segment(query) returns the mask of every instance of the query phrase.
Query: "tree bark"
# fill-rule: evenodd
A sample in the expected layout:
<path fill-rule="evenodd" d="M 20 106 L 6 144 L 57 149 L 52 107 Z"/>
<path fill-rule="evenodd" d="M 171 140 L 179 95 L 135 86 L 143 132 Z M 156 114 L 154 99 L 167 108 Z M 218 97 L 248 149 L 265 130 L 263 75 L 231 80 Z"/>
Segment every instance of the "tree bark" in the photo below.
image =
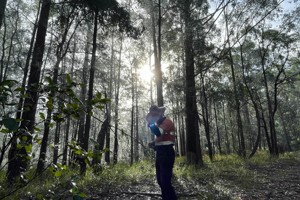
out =
<path fill-rule="evenodd" d="M 1 29 L 3 21 L 5 17 L 5 10 L 7 2 L 7 0 L 0 0 L 0 29 Z"/>
<path fill-rule="evenodd" d="M 88 20 L 87 23 L 86 41 L 84 49 L 85 54 L 84 59 L 81 78 L 82 82 L 81 86 L 80 97 L 81 102 L 83 102 L 87 103 L 86 98 L 87 92 L 87 88 L 89 77 L 88 79 L 89 59 L 89 55 L 90 43 L 92 40 L 92 32 L 91 34 L 92 27 L 90 22 Z M 86 113 L 85 109 L 82 109 L 81 111 L 79 120 L 78 125 L 78 130 L 77 144 L 81 146 L 82 147 L 83 146 L 85 122 L 85 113 Z M 84 162 L 80 156 L 76 156 L 76 155 L 72 158 L 75 159 L 79 164 L 83 162 Z"/>
<path fill-rule="evenodd" d="M 88 151 L 89 142 L 90 132 L 91 118 L 92 112 L 92 108 L 91 101 L 93 97 L 94 76 L 95 72 L 96 51 L 97 49 L 97 41 L 98 17 L 98 10 L 94 11 L 94 24 L 93 35 L 92 54 L 91 63 L 89 80 L 88 97 L 87 102 L 88 100 L 87 108 L 86 121 L 85 125 L 85 129 L 83 138 L 83 142 L 82 146 L 83 150 Z M 81 162 L 80 164 L 80 168 L 81 174 L 85 174 L 86 170 L 86 162 Z"/>
<path fill-rule="evenodd" d="M 115 88 L 115 119 L 114 144 L 113 161 L 115 165 L 118 161 L 118 150 L 119 146 L 118 141 L 118 135 L 119 113 L 119 98 L 120 84 L 121 78 L 120 80 L 121 74 L 121 62 L 123 43 L 123 34 L 121 34 L 121 41 L 119 53 L 118 70 L 117 74 L 117 78 Z"/>
<path fill-rule="evenodd" d="M 195 78 L 194 65 L 193 39 L 193 27 L 191 15 L 191 0 L 187 0 L 183 2 L 183 15 L 185 26 L 185 36 L 184 40 L 185 56 L 185 65 L 186 75 L 185 79 L 186 83 L 185 93 L 186 103 L 185 101 L 186 115 L 186 155 L 188 164 L 196 164 L 202 166 L 203 164 L 202 156 L 199 139 L 199 132 L 196 132 L 199 130 L 198 119 L 198 114 L 196 100 Z"/>
<path fill-rule="evenodd" d="M 27 96 L 24 103 L 24 111 L 22 116 L 23 120 L 20 127 L 20 131 L 23 133 L 19 133 L 22 139 L 22 148 L 18 149 L 13 145 L 11 146 L 10 153 L 7 175 L 9 182 L 14 181 L 16 177 L 20 176 L 21 172 L 25 171 L 27 169 L 29 162 L 25 159 L 29 155 L 24 146 L 28 146 L 32 145 L 32 135 L 34 131 L 36 108 L 37 108 L 39 83 L 43 57 L 45 46 L 45 41 L 51 5 L 51 0 L 44 0 L 42 4 L 38 25 L 36 38 L 36 42 L 34 47 L 33 54 L 28 82 L 28 89 L 26 92 Z"/>
<path fill-rule="evenodd" d="M 32 50 L 34 45 L 35 37 L 37 31 L 37 27 L 36 24 L 38 24 L 38 17 L 40 13 L 40 10 L 41 4 L 39 1 L 38 5 L 38 9 L 36 20 L 34 24 L 32 35 L 31 37 L 29 49 L 26 58 L 26 60 L 24 68 L 24 73 L 22 81 L 22 86 L 20 87 L 25 88 L 26 86 L 26 82 L 28 75 L 29 67 L 30 63 L 30 59 L 32 55 Z M 16 115 L 16 119 L 20 119 L 22 114 L 21 110 L 23 106 L 24 97 L 23 99 L 23 97 L 25 93 L 25 90 L 22 90 L 20 93 L 20 98 L 18 103 L 18 107 Z"/>
<path fill-rule="evenodd" d="M 161 46 L 161 19 L 162 21 L 161 12 L 161 0 L 158 0 L 158 30 L 157 39 L 156 36 L 156 25 L 155 20 L 156 22 L 155 13 L 155 8 L 154 8 L 152 0 L 150 0 L 151 12 L 152 31 L 153 45 L 154 54 L 155 68 L 155 80 L 157 92 L 157 105 L 159 106 L 163 106 L 164 102 L 163 97 L 162 79 L 161 64 L 161 51 L 162 53 Z"/>
<path fill-rule="evenodd" d="M 237 84 L 234 66 L 231 48 L 229 34 L 228 21 L 227 16 L 226 9 L 224 9 L 225 20 L 226 30 L 228 37 L 227 39 L 230 50 L 229 51 L 229 61 L 230 63 L 233 88 L 235 104 L 236 117 L 238 130 L 237 129 L 237 133 L 239 140 L 239 149 L 238 154 L 243 157 L 245 158 L 246 156 L 246 151 L 244 135 L 243 129 L 243 125 L 241 115 L 240 100 L 239 102 L 238 93 Z"/>
<path fill-rule="evenodd" d="M 223 154 L 222 145 L 221 145 L 222 143 L 220 133 L 219 127 L 218 116 L 216 101 L 214 101 L 214 110 L 215 122 L 216 126 L 217 140 L 217 146 L 220 154 Z"/>
<path fill-rule="evenodd" d="M 102 122 L 101 128 L 97 137 L 97 144 L 95 146 L 94 151 L 95 157 L 94 157 L 92 162 L 94 167 L 96 170 L 97 171 L 101 162 L 102 155 L 104 148 L 106 134 L 107 132 L 110 128 L 107 116 L 106 118 L 103 123 Z"/>
<path fill-rule="evenodd" d="M 213 158 L 213 152 L 211 140 L 210 131 L 209 114 L 208 101 L 206 93 L 205 85 L 204 80 L 204 76 L 202 70 L 200 74 L 201 84 L 201 88 L 202 88 L 200 92 L 201 94 L 201 102 L 202 114 L 202 118 L 204 126 L 204 128 L 206 136 L 208 152 L 209 157 L 212 162 Z"/>

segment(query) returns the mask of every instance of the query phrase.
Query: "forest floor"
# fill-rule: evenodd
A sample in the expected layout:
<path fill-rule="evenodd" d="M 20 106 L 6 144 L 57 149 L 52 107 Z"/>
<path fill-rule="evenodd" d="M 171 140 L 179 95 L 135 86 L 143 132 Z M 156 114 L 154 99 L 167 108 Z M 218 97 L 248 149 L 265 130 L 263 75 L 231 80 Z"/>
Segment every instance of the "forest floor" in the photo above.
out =
<path fill-rule="evenodd" d="M 299 159 L 285 160 L 279 160 L 263 165 L 259 165 L 251 163 L 245 165 L 242 178 L 235 170 L 225 169 L 222 172 L 215 176 L 210 175 L 205 178 L 199 178 L 195 177 L 183 178 L 175 175 L 173 182 L 179 200 L 215 199 L 229 199 L 233 200 L 238 199 L 244 200 L 255 199 L 276 199 L 280 200 L 295 199 L 300 199 L 300 156 Z M 90 188 L 88 192 L 89 200 L 96 200 L 100 199 L 107 200 L 125 200 L 129 199 L 136 200 L 157 200 L 161 199 L 160 194 L 160 190 L 154 178 L 154 177 L 138 182 L 132 182 L 118 187 Z"/>

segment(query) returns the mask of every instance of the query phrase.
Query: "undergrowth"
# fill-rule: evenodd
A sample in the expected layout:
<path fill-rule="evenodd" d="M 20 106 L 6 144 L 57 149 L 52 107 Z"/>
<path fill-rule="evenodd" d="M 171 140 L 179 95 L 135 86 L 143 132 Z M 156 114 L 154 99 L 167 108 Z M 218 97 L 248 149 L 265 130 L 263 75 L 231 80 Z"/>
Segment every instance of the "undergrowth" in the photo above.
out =
<path fill-rule="evenodd" d="M 127 163 L 119 163 L 115 165 L 102 166 L 101 170 L 96 173 L 89 169 L 85 176 L 80 176 L 77 170 L 73 170 L 64 167 L 59 176 L 51 170 L 46 171 L 45 173 L 31 181 L 25 186 L 15 191 L 16 187 L 7 187 L 5 181 L 5 172 L 0 171 L 0 199 L 12 192 L 5 200 L 16 199 L 56 199 L 58 195 L 60 199 L 66 198 L 72 196 L 76 196 L 85 197 L 91 190 L 100 192 L 104 192 L 112 188 L 120 187 L 132 184 L 142 183 L 147 180 L 155 181 L 155 160 L 145 160 L 135 163 L 131 166 Z M 270 157 L 268 152 L 258 152 L 252 159 L 244 159 L 236 155 L 216 155 L 211 162 L 207 156 L 204 156 L 204 166 L 187 165 L 184 157 L 177 157 L 174 166 L 174 177 L 178 180 L 185 180 L 194 183 L 201 183 L 212 186 L 220 180 L 227 181 L 233 185 L 237 185 L 242 188 L 248 188 L 254 181 L 257 175 L 248 168 L 250 165 L 261 166 L 281 161 L 287 162 L 299 159 L 299 153 L 285 153 L 278 158 Z M 34 171 L 30 171 L 28 177 L 34 174 Z"/>

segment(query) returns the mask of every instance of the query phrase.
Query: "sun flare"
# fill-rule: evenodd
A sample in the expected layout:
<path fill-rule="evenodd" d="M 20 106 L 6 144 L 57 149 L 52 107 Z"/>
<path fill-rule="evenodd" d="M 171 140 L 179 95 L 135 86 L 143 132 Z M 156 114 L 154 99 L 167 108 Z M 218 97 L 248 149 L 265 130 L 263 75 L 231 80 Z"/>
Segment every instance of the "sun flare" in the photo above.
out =
<path fill-rule="evenodd" d="M 142 66 L 144 67 L 140 68 L 138 74 L 139 72 L 139 75 L 140 79 L 144 82 L 150 83 L 150 82 L 154 75 L 153 76 L 153 71 L 150 71 L 152 70 L 148 67 L 150 66 Z"/>

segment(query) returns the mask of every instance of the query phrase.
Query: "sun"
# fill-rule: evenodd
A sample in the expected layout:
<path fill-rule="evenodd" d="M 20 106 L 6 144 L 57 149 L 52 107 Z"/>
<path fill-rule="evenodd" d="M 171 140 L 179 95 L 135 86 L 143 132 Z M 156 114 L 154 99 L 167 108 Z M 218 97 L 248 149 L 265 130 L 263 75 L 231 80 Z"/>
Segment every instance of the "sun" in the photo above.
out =
<path fill-rule="evenodd" d="M 152 70 L 151 70 L 149 66 L 142 66 L 138 71 L 139 77 L 141 80 L 142 81 L 146 83 L 150 83 L 150 82 L 154 75 Z"/>

